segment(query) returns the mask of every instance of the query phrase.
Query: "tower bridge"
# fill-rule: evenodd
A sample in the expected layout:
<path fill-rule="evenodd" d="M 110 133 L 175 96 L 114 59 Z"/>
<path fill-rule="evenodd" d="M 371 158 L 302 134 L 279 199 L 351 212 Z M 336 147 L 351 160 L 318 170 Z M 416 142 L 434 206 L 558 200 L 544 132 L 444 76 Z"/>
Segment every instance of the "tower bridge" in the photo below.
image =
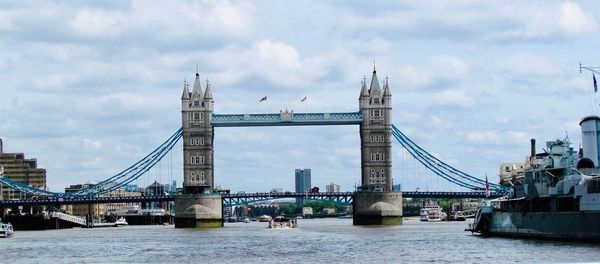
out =
<path fill-rule="evenodd" d="M 175 220 L 176 227 L 222 226 L 222 207 L 276 198 L 292 198 L 300 196 L 316 199 L 329 200 L 354 205 L 354 225 L 373 224 L 400 224 L 402 212 L 402 197 L 427 198 L 482 198 L 487 184 L 492 191 L 492 197 L 497 197 L 506 193 L 506 188 L 497 184 L 489 184 L 485 181 L 456 169 L 427 152 L 411 140 L 391 123 L 392 96 L 387 77 L 381 86 L 374 69 L 369 87 L 364 79 L 362 83 L 359 96 L 359 108 L 356 112 L 322 113 L 296 113 L 287 109 L 276 113 L 254 114 L 214 114 L 214 102 L 211 85 L 208 80 L 204 89 L 200 85 L 199 75 L 197 72 L 191 92 L 188 82 L 184 82 L 181 100 L 182 127 L 148 155 L 124 170 L 90 187 L 71 193 L 58 193 L 37 189 L 11 180 L 5 177 L 0 177 L 0 183 L 20 192 L 40 197 L 38 200 L 8 201 L 0 201 L 0 206 L 36 204 L 103 203 L 114 202 L 120 198 L 112 197 L 100 197 L 100 195 L 110 193 L 141 177 L 157 164 L 174 146 L 179 140 L 183 138 L 183 193 L 177 196 L 143 197 L 138 198 L 128 197 L 132 201 L 175 201 L 177 210 Z M 359 125 L 361 155 L 360 184 L 355 192 L 347 193 L 321 193 L 317 194 L 297 193 L 272 194 L 268 193 L 222 195 L 214 192 L 214 147 L 215 127 L 268 126 L 314 126 L 317 125 Z M 396 192 L 392 191 L 392 161 L 391 150 L 392 138 L 400 143 L 413 158 L 438 177 L 463 188 L 474 190 L 474 192 Z"/>
<path fill-rule="evenodd" d="M 381 88 L 375 68 L 371 79 L 370 88 L 363 79 L 359 97 L 359 111 L 347 113 L 295 113 L 286 109 L 278 114 L 214 114 L 214 101 L 210 84 L 208 80 L 204 89 L 202 89 L 197 71 L 191 92 L 186 81 L 184 85 L 181 99 L 183 140 L 184 171 L 183 194 L 176 198 L 176 214 L 175 223 L 176 227 L 216 226 L 222 224 L 222 196 L 211 194 L 214 190 L 214 127 L 265 126 L 343 125 L 359 125 L 361 144 L 361 184 L 353 198 L 353 221 L 355 225 L 372 224 L 400 224 L 402 219 L 402 193 L 392 191 L 392 178 L 391 139 L 392 135 L 391 116 L 392 103 L 390 87 L 387 78 Z"/>

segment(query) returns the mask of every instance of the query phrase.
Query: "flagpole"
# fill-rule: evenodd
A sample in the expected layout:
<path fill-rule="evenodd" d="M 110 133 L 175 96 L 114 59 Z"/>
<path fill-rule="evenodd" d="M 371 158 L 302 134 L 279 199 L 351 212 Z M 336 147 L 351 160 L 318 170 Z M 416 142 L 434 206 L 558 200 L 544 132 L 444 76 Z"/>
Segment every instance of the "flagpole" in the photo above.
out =
<path fill-rule="evenodd" d="M 581 75 L 583 72 L 583 70 L 588 70 L 586 71 L 592 72 L 593 78 L 594 93 L 593 94 L 593 102 L 592 113 L 596 115 L 596 110 L 598 106 L 596 96 L 597 98 L 596 94 L 598 91 L 597 81 L 595 75 L 595 74 L 599 74 L 600 76 L 600 67 L 596 66 L 583 66 L 580 61 L 579 66 L 579 70 Z"/>

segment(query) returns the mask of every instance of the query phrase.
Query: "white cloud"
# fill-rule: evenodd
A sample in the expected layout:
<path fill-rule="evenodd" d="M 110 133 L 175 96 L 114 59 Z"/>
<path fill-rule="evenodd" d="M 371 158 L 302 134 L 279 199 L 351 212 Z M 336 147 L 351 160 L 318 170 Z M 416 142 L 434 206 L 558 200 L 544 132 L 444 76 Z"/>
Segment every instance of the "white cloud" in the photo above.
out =
<path fill-rule="evenodd" d="M 99 9 L 94 9 L 84 8 L 76 12 L 73 18 L 69 21 L 67 23 L 77 34 L 90 37 L 99 38 L 107 38 L 121 35 L 124 30 L 127 17 L 123 12 L 110 11 Z"/>
<path fill-rule="evenodd" d="M 528 78 L 549 77 L 558 73 L 559 71 L 557 67 L 549 60 L 546 57 L 531 53 L 518 52 L 520 53 L 512 54 L 505 58 L 500 58 L 497 64 L 501 65 L 499 70 L 507 73 L 512 76 L 516 76 Z"/>
<path fill-rule="evenodd" d="M 577 34 L 593 32 L 597 29 L 597 25 L 595 20 L 593 16 L 584 12 L 577 3 L 568 1 L 561 4 L 560 9 L 560 16 L 558 22 L 561 28 L 565 33 L 570 34 Z"/>
<path fill-rule="evenodd" d="M 89 139 L 84 139 L 83 142 L 84 147 L 91 150 L 96 151 L 101 149 L 102 147 L 102 143 L 99 141 L 97 141 Z"/>
<path fill-rule="evenodd" d="M 491 39 L 529 39 L 570 36 L 593 32 L 597 29 L 597 25 L 593 16 L 584 12 L 576 2 L 567 1 L 560 3 L 553 3 L 547 6 L 530 5 L 525 8 L 515 8 L 511 9 L 514 17 L 519 26 L 505 31 L 495 33 L 491 35 Z"/>
<path fill-rule="evenodd" d="M 162 49 L 166 48 L 173 49 L 180 48 L 189 49 L 190 45 L 203 46 L 210 46 L 214 47 L 225 42 L 243 38 L 254 31 L 254 6 L 250 3 L 233 3 L 229 1 L 211 1 L 193 2 L 177 0 L 171 1 L 141 1 L 134 0 L 117 8 L 99 5 L 80 8 L 66 4 L 47 2 L 32 7 L 28 6 L 19 6 L 0 13 L 0 30 L 5 30 L 10 36 L 32 38 L 49 42 L 69 42 L 73 43 L 94 41 L 93 45 L 108 45 L 116 43 L 140 46 L 151 46 Z M 33 27 L 29 31 L 29 36 L 23 29 Z M 32 16 L 36 16 L 36 20 L 28 19 Z"/>
<path fill-rule="evenodd" d="M 493 143 L 497 144 L 500 143 L 500 136 L 498 132 L 496 131 L 483 131 L 479 132 L 471 132 L 467 134 L 467 139 L 469 142 L 478 143 Z"/>
<path fill-rule="evenodd" d="M 489 130 L 487 131 L 474 131 L 470 132 L 466 135 L 466 139 L 468 142 L 480 144 L 485 145 L 502 145 L 506 146 L 517 145 L 525 145 L 529 141 L 530 137 L 528 133 L 520 131 L 507 131 Z"/>
<path fill-rule="evenodd" d="M 403 87 L 414 89 L 418 89 L 441 90 L 451 88 L 465 80 L 470 73 L 470 68 L 465 61 L 457 57 L 446 55 L 437 55 L 431 57 L 429 61 L 426 65 L 418 66 L 411 65 L 400 68 L 398 72 L 400 76 L 399 81 Z"/>
<path fill-rule="evenodd" d="M 453 89 L 449 89 L 440 92 L 434 93 L 431 97 L 431 104 L 435 105 L 448 106 L 454 106 L 466 108 L 470 108 L 475 106 L 475 100 L 471 96 L 467 95 L 464 91 Z"/>
<path fill-rule="evenodd" d="M 369 76 L 375 59 L 380 80 L 389 75 L 393 96 L 393 118 L 397 125 L 426 149 L 449 162 L 464 165 L 478 175 L 496 173 L 499 162 L 527 155 L 529 134 L 543 141 L 567 131 L 576 141 L 579 117 L 598 110 L 591 91 L 591 76 L 579 75 L 576 64 L 581 60 L 595 61 L 598 40 L 596 2 L 572 2 L 472 1 L 462 0 L 450 2 L 383 2 L 357 3 L 297 2 L 292 3 L 215 1 L 142 1 L 98 3 L 94 4 L 69 2 L 3 3 L 0 13 L 0 77 L 2 84 L 0 102 L 0 134 L 5 135 L 11 151 L 25 152 L 48 169 L 48 180 L 53 190 L 61 190 L 63 184 L 102 179 L 113 174 L 149 152 L 180 126 L 180 98 L 183 79 L 193 77 L 195 64 L 199 63 L 201 78 L 212 81 L 217 113 L 277 112 L 287 106 L 297 112 L 357 111 L 361 77 Z M 217 129 L 218 183 L 250 191 L 265 191 L 272 187 L 269 183 L 293 185 L 291 174 L 295 166 L 310 167 L 321 173 L 323 182 L 335 181 L 351 188 L 360 177 L 358 127 L 315 128 Z M 181 148 L 178 144 L 173 155 L 174 178 L 181 183 Z M 270 100 L 259 104 L 257 99 L 267 94 Z M 480 159 L 470 158 L 482 153 L 491 153 Z M 394 168 L 399 169 L 399 161 L 394 156 Z M 394 153 L 398 153 L 399 145 L 394 143 Z M 298 101 L 308 95 L 307 103 Z"/>

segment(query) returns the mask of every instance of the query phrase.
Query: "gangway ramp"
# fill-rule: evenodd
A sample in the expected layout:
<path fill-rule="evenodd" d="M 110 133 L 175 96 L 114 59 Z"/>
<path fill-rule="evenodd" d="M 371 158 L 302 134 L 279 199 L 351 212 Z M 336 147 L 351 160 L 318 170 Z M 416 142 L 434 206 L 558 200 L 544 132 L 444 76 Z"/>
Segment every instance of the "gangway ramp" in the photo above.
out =
<path fill-rule="evenodd" d="M 85 227 L 87 223 L 87 221 L 83 218 L 76 216 L 60 212 L 53 212 L 49 215 L 53 218 L 59 219 L 65 221 Z"/>

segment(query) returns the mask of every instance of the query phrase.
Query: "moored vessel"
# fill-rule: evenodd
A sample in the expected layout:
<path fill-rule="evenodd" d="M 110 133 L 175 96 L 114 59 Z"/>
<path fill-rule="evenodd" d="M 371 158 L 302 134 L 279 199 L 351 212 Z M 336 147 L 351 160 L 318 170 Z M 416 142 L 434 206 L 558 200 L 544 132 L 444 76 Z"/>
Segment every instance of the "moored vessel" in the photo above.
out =
<path fill-rule="evenodd" d="M 582 130 L 583 147 L 576 151 L 572 148 L 568 138 L 547 142 L 544 153 L 535 153 L 535 139 L 531 140 L 531 154 L 522 170 L 516 172 L 506 181 L 511 187 L 508 196 L 488 201 L 478 210 L 473 223 L 468 226 L 467 231 L 489 235 L 552 239 L 564 239 L 584 241 L 600 241 L 600 170 L 598 166 L 598 161 L 600 146 L 600 117 L 591 116 L 583 119 L 580 123 Z"/>
<path fill-rule="evenodd" d="M 128 224 L 128 223 L 124 217 L 120 217 L 114 222 L 115 226 L 127 226 Z"/>
<path fill-rule="evenodd" d="M 0 238 L 8 238 L 13 236 L 13 234 L 14 234 L 12 225 L 9 223 L 2 223 L 0 220 Z"/>

